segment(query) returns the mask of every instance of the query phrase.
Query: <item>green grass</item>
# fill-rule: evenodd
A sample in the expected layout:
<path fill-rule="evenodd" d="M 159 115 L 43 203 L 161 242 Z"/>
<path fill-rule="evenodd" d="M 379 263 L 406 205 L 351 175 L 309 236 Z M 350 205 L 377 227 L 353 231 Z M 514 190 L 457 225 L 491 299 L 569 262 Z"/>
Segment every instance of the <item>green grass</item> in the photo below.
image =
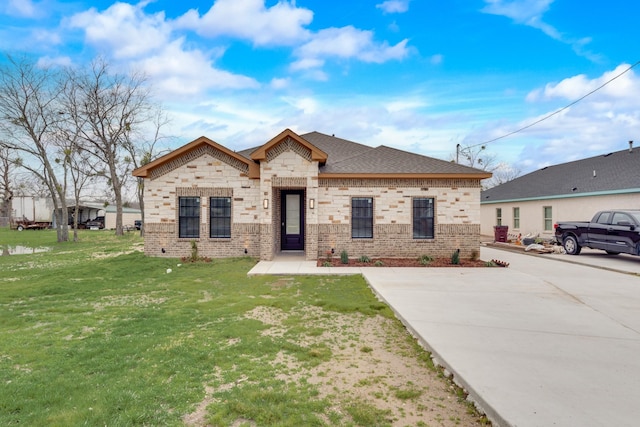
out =
<path fill-rule="evenodd" d="M 57 243 L 54 231 L 0 229 L 0 245 L 49 246 L 50 253 L 0 256 L 0 425 L 58 426 L 85 425 L 129 426 L 134 425 L 183 425 L 183 415 L 192 413 L 208 394 L 210 398 L 205 423 L 222 427 L 246 418 L 262 426 L 325 425 L 327 418 L 332 424 L 367 425 L 376 417 L 378 425 L 388 425 L 388 413 L 354 401 L 341 412 L 351 414 L 351 422 L 335 411 L 335 403 L 319 397 L 317 389 L 303 381 L 289 382 L 274 377 L 274 362 L 283 351 L 305 369 L 331 360 L 331 349 L 322 343 L 304 344 L 306 337 L 318 337 L 324 331 L 303 324 L 300 307 L 319 307 L 326 312 L 392 317 L 390 309 L 377 301 L 360 276 L 275 278 L 266 276 L 248 278 L 246 274 L 256 261 L 250 258 L 215 260 L 210 263 L 182 263 L 174 259 L 145 257 L 139 250 L 143 242 L 136 232 L 117 237 L 112 232 L 81 230 L 79 242 Z M 264 334 L 269 325 L 245 315 L 260 306 L 287 313 L 283 334 Z"/>

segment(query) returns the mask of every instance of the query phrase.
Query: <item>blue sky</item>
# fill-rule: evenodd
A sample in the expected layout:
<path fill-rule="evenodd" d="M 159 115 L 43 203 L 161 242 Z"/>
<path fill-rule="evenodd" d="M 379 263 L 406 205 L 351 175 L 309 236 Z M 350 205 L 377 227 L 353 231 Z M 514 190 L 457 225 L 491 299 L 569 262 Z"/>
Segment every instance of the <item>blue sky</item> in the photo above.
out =
<path fill-rule="evenodd" d="M 100 53 L 117 69 L 144 71 L 172 120 L 165 131 L 177 137 L 172 148 L 204 135 L 237 151 L 263 143 L 287 127 L 302 134 L 314 130 L 374 146 L 382 144 L 448 160 L 454 155 L 456 145 L 478 145 L 522 128 L 575 101 L 640 61 L 638 22 L 640 3 L 630 0 L 607 2 L 592 0 L 401 0 L 343 1 L 321 0 L 273 1 L 269 0 L 115 1 L 5 0 L 0 7 L 0 50 L 13 55 L 27 53 L 43 64 L 64 65 L 84 64 Z M 633 138 L 640 150 L 640 65 L 573 106 L 528 129 L 487 144 L 487 153 L 524 173 L 548 165 L 624 149 Z"/>

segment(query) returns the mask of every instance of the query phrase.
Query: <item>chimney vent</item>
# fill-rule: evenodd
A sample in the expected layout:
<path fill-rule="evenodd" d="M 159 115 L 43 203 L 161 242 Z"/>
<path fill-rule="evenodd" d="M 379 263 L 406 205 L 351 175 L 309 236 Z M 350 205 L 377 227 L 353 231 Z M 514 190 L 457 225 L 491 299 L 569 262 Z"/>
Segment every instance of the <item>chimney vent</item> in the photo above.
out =
<path fill-rule="evenodd" d="M 629 143 L 629 152 L 631 153 L 633 150 L 633 140 L 630 140 Z"/>

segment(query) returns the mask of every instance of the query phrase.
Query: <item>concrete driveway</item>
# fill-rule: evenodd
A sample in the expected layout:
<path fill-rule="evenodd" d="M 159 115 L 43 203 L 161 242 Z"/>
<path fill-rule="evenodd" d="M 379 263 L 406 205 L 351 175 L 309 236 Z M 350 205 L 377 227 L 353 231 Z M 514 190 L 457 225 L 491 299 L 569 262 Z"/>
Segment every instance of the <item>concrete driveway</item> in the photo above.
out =
<path fill-rule="evenodd" d="M 481 248 L 481 259 L 499 259 L 510 263 L 509 268 L 466 269 L 462 268 L 425 269 L 421 268 L 365 268 L 361 272 L 375 292 L 386 301 L 436 358 L 470 394 L 497 426 L 640 426 L 640 277 L 640 258 L 608 256 L 601 252 L 586 252 L 581 256 L 555 255 L 534 256 L 490 248 Z"/>

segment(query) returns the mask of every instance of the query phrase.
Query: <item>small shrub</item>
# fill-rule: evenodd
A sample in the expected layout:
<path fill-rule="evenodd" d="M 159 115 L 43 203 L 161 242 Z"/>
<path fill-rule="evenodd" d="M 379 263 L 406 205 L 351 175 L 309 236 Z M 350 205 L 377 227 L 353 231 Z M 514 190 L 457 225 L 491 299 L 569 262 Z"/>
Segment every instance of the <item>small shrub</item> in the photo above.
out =
<path fill-rule="evenodd" d="M 384 266 L 384 262 L 380 260 L 378 260 L 373 264 L 377 267 L 381 267 Z"/>
<path fill-rule="evenodd" d="M 498 265 L 492 261 L 488 261 L 484 263 L 485 267 L 495 267 Z"/>
<path fill-rule="evenodd" d="M 346 250 L 342 250 L 340 256 L 342 265 L 343 264 L 348 264 L 349 262 L 348 252 Z"/>
<path fill-rule="evenodd" d="M 477 261 L 479 258 L 479 251 L 475 249 L 471 251 L 471 258 L 473 261 Z"/>
<path fill-rule="evenodd" d="M 325 267 L 331 267 L 332 265 L 333 264 L 329 261 L 324 261 L 326 262 L 323 262 L 322 266 Z"/>
<path fill-rule="evenodd" d="M 197 244 L 196 240 L 192 240 L 191 243 L 191 253 L 189 256 L 183 257 L 180 259 L 184 262 L 196 263 L 197 262 L 211 262 L 211 258 L 207 257 L 203 257 L 199 255 Z"/>
<path fill-rule="evenodd" d="M 373 350 L 373 348 L 368 346 L 363 346 L 360 350 L 361 352 L 366 353 L 371 353 Z"/>
<path fill-rule="evenodd" d="M 418 258 L 418 260 L 421 265 L 425 266 L 432 262 L 434 259 L 434 258 L 428 255 L 423 255 Z"/>
<path fill-rule="evenodd" d="M 359 262 L 364 263 L 370 263 L 371 261 L 371 260 L 368 256 L 364 255 L 359 257 Z"/>
<path fill-rule="evenodd" d="M 460 253 L 459 249 L 455 251 L 454 251 L 452 255 L 451 256 L 451 264 L 456 265 L 460 264 Z"/>

